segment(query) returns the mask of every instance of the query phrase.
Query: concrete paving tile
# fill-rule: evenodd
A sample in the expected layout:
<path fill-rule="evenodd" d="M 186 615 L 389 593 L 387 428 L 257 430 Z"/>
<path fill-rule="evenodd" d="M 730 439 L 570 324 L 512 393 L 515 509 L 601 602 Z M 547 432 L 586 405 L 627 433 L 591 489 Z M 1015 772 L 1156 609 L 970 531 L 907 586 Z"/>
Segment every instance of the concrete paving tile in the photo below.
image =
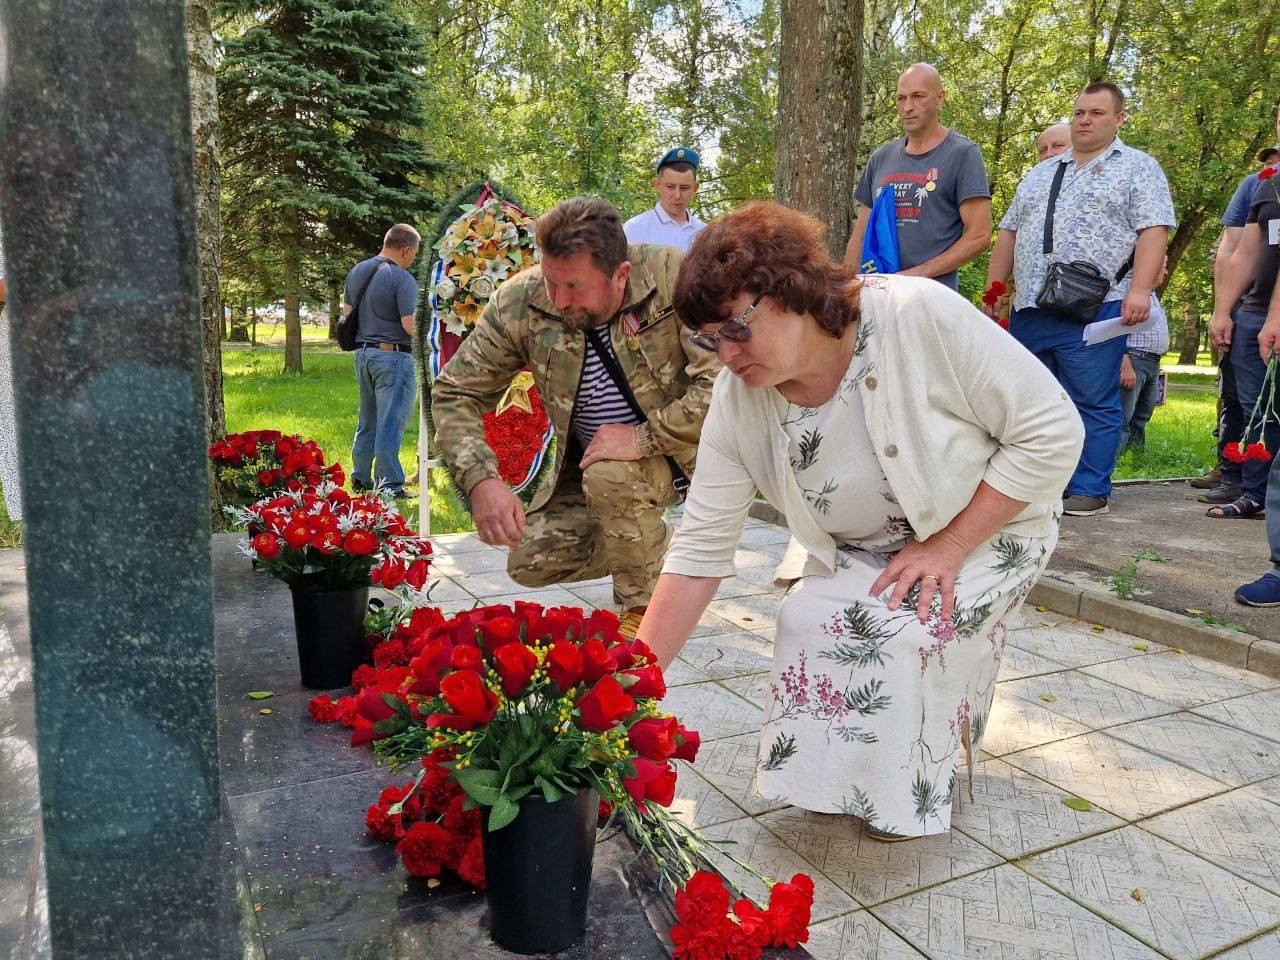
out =
<path fill-rule="evenodd" d="M 748 522 L 739 541 L 740 546 L 763 552 L 762 547 L 781 545 L 785 549 L 791 538 L 791 534 L 786 528 L 764 523 L 754 523 Z"/>
<path fill-rule="evenodd" d="M 1280 956 L 1280 930 L 1276 930 L 1250 941 L 1224 953 L 1218 954 L 1213 960 L 1277 960 Z"/>
<path fill-rule="evenodd" d="M 773 880 L 790 880 L 796 873 L 803 873 L 813 878 L 815 890 L 811 921 L 816 922 L 849 913 L 858 907 L 857 903 L 754 819 L 746 818 L 712 826 L 701 832 L 710 840 L 732 842 L 713 846 L 710 857 L 717 868 L 736 886 L 760 904 L 768 901 L 768 888 L 734 861 L 746 863 L 759 873 Z"/>
<path fill-rule="evenodd" d="M 678 658 L 664 671 L 664 679 L 668 688 L 676 687 L 696 683 L 708 682 L 712 679 L 696 668 Z"/>
<path fill-rule="evenodd" d="M 810 940 L 803 946 L 814 960 L 919 960 L 923 955 L 866 910 L 862 910 L 810 926 Z"/>
<path fill-rule="evenodd" d="M 612 584 L 611 581 L 605 584 L 593 583 L 570 583 L 562 586 L 581 600 L 581 604 L 592 609 L 617 609 L 614 601 Z"/>
<path fill-rule="evenodd" d="M 999 672 L 996 681 L 1003 682 L 1039 675 L 1063 671 L 1066 666 L 1039 655 L 1006 643 L 1005 647 L 1001 654 Z"/>
<path fill-rule="evenodd" d="M 1176 763 L 1100 733 L 1086 735 L 1004 756 L 1006 762 L 1128 820 L 1140 819 L 1186 803 L 1226 791 L 1223 785 Z"/>
<path fill-rule="evenodd" d="M 746 813 L 696 772 L 691 765 L 682 762 L 676 764 L 677 778 L 675 798 L 669 809 L 679 820 L 689 826 L 699 829 L 718 823 L 741 819 Z"/>
<path fill-rule="evenodd" d="M 1160 954 L 1014 866 L 1002 865 L 872 908 L 871 912 L 933 960 L 1098 960 L 1161 960 Z"/>
<path fill-rule="evenodd" d="M 951 826 L 1010 860 L 1122 825 L 1123 820 L 1098 808 L 1079 812 L 1063 803 L 1072 794 L 1003 761 L 992 759 L 976 764 L 973 779 L 973 800 L 969 799 L 966 774 L 958 769 L 952 812 Z"/>
<path fill-rule="evenodd" d="M 992 708 L 987 717 L 981 743 L 982 751 L 992 756 L 999 756 L 1087 733 L 1089 728 L 1047 709 L 1044 705 L 1021 700 L 1006 694 L 1004 685 L 997 688 Z"/>
<path fill-rule="evenodd" d="M 1132 650 L 1127 644 L 1112 641 L 1086 631 L 1080 631 L 1061 626 L 1049 627 L 1033 626 L 1009 631 L 1007 644 L 1071 667 L 1080 667 L 1140 655 L 1139 651 Z"/>
<path fill-rule="evenodd" d="M 1185 708 L 1189 708 L 1275 687 L 1277 682 L 1261 675 L 1189 655 L 1169 652 L 1099 664 L 1083 668 L 1081 672 L 1153 698 Z"/>
<path fill-rule="evenodd" d="M 1185 806 L 1140 823 L 1142 828 L 1195 853 L 1215 864 L 1249 880 L 1274 894 L 1280 894 L 1280 806 L 1265 801 L 1252 788 L 1243 788 Z"/>
<path fill-rule="evenodd" d="M 1232 786 L 1243 786 L 1280 774 L 1280 742 L 1272 741 L 1191 713 L 1178 713 L 1111 728 L 1107 731 L 1109 735 L 1169 758 L 1198 772 Z"/>
<path fill-rule="evenodd" d="M 756 815 L 785 806 L 785 799 L 761 796 L 756 790 L 755 783 L 760 732 L 757 728 L 748 734 L 702 743 L 694 768 L 700 775 L 750 814 Z"/>
<path fill-rule="evenodd" d="M 1001 692 L 1029 702 L 1042 704 L 1048 709 L 1083 724 L 1091 729 L 1099 729 L 1166 713 L 1176 712 L 1176 707 L 1091 676 L 1077 669 L 1058 673 L 1012 681 L 1001 686 Z"/>
<path fill-rule="evenodd" d="M 874 907 L 870 912 L 933 960 L 1017 959 L 1022 960 L 1161 960 L 1160 954 L 1017 868 L 1003 865 Z"/>
<path fill-rule="evenodd" d="M 1263 692 L 1250 694 L 1233 699 L 1199 707 L 1194 710 L 1198 714 L 1280 742 L 1280 690 L 1270 690 Z"/>
<path fill-rule="evenodd" d="M 680 651 L 679 658 L 714 679 L 736 677 L 768 671 L 772 665 L 773 645 L 759 635 L 743 631 L 692 638 Z"/>
<path fill-rule="evenodd" d="M 428 583 L 428 603 L 432 605 L 438 605 L 445 602 L 464 601 L 474 601 L 475 597 L 448 576 L 433 576 Z"/>
<path fill-rule="evenodd" d="M 506 551 L 495 549 L 456 554 L 443 553 L 432 557 L 431 572 L 443 576 L 476 575 L 488 573 L 506 573 L 508 558 Z"/>
<path fill-rule="evenodd" d="M 739 566 L 735 576 L 724 581 L 715 595 L 716 599 L 722 599 L 738 596 L 769 593 L 781 596 L 789 588 L 789 582 L 777 583 L 774 576 L 776 562 L 769 558 L 764 558 L 771 561 L 769 565 L 747 566 Z"/>
<path fill-rule="evenodd" d="M 882 902 L 1002 862 L 1000 857 L 957 831 L 887 844 L 867 836 L 857 817 L 815 813 L 788 807 L 756 818 L 791 848 L 864 906 Z"/>
<path fill-rule="evenodd" d="M 518 587 L 518 591 L 500 594 L 479 596 L 467 606 L 511 605 L 520 600 L 541 604 L 545 607 L 567 606 L 576 607 L 583 606 L 578 598 L 561 587 L 553 587 L 533 589 Z M 468 581 L 461 581 L 466 589 L 471 587 L 465 587 Z"/>
<path fill-rule="evenodd" d="M 781 596 L 772 594 L 756 594 L 756 595 L 714 600 L 708 606 L 708 611 L 737 625 L 738 629 L 749 630 L 772 629 L 776 627 L 776 617 L 782 600 Z"/>
<path fill-rule="evenodd" d="M 449 578 L 473 596 L 484 599 L 488 602 L 507 602 L 492 600 L 490 598 L 504 596 L 517 596 L 537 602 L 547 602 L 536 599 L 535 594 L 555 591 L 563 595 L 569 592 L 562 587 L 556 585 L 535 588 L 523 586 L 503 572 L 496 571 L 471 574 L 456 574 Z M 574 605 L 581 605 L 575 598 Z"/>
<path fill-rule="evenodd" d="M 1275 804 L 1280 804 L 1280 777 L 1276 777 L 1253 785 L 1252 789 L 1255 794 Z"/>
<path fill-rule="evenodd" d="M 737 570 L 742 570 L 747 568 L 764 567 L 770 570 L 776 569 L 778 562 L 777 558 L 759 550 L 746 547 L 740 547 L 736 550 L 733 562 Z"/>
<path fill-rule="evenodd" d="M 751 675 L 741 676 L 722 680 L 721 684 L 755 705 L 767 714 L 768 707 L 772 697 L 770 690 L 770 673 L 764 672 Z"/>
<path fill-rule="evenodd" d="M 714 683 L 684 685 L 670 689 L 662 704 L 664 710 L 677 716 L 685 726 L 699 732 L 704 742 L 758 731 L 763 723 L 760 709 Z"/>
<path fill-rule="evenodd" d="M 501 554 L 505 559 L 506 551 L 502 549 L 486 544 L 473 532 L 450 534 L 435 534 L 429 535 L 433 548 L 433 553 L 438 554 L 457 555 L 467 553 L 491 552 Z"/>
<path fill-rule="evenodd" d="M 1023 868 L 1175 960 L 1194 960 L 1268 929 L 1280 921 L 1280 898 L 1134 825 L 1049 851 L 1022 862 Z"/>

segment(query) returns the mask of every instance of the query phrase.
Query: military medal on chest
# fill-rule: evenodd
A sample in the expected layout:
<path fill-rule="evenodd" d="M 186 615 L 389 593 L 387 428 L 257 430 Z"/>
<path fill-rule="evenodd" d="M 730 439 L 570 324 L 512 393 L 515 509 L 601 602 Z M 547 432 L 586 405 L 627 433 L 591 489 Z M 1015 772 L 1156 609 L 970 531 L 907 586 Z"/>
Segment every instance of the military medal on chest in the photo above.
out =
<path fill-rule="evenodd" d="M 639 347 L 638 333 L 640 328 L 640 322 L 634 311 L 629 310 L 622 315 L 622 330 L 624 334 L 628 348 L 636 351 Z"/>

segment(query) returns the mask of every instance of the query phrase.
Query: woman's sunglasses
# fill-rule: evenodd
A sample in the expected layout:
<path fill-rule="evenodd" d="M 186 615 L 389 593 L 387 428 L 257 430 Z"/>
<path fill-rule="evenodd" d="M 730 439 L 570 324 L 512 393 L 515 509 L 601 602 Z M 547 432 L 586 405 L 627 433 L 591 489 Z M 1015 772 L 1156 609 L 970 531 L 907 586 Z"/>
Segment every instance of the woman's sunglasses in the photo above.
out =
<path fill-rule="evenodd" d="M 750 316 L 757 307 L 765 294 L 761 292 L 743 313 L 724 322 L 717 333 L 705 333 L 700 331 L 689 336 L 689 341 L 692 345 L 712 353 L 716 353 L 721 340 L 734 343 L 745 343 L 751 339 Z"/>

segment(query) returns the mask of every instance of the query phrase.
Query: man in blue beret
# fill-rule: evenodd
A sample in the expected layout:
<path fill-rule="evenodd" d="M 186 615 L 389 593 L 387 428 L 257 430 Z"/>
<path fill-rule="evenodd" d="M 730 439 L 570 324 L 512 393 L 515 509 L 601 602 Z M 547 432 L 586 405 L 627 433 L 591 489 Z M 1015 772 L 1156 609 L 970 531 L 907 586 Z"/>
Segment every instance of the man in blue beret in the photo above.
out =
<path fill-rule="evenodd" d="M 623 226 L 628 242 L 668 245 L 687 253 L 697 233 L 706 225 L 689 211 L 689 204 L 698 191 L 697 171 L 700 165 L 700 157 L 697 151 L 688 147 L 677 147 L 670 150 L 659 160 L 653 185 L 659 201 L 654 207 L 628 220 Z"/>

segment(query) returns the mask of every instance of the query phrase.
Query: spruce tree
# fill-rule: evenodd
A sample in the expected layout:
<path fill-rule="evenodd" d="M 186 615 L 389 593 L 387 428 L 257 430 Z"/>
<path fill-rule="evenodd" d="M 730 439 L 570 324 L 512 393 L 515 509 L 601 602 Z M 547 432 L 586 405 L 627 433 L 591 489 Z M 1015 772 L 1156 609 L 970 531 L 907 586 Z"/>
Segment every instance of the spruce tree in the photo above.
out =
<path fill-rule="evenodd" d="M 233 248 L 256 249 L 258 262 L 278 265 L 286 322 L 285 371 L 302 371 L 299 302 L 307 278 L 334 274 L 356 254 L 375 250 L 382 234 L 392 222 L 423 223 L 439 204 L 420 184 L 440 168 L 416 137 L 424 121 L 417 72 L 423 67 L 423 44 L 414 27 L 399 14 L 393 0 L 220 0 L 215 10 L 232 29 L 223 41 L 225 54 L 218 76 L 224 167 L 224 227 Z"/>

